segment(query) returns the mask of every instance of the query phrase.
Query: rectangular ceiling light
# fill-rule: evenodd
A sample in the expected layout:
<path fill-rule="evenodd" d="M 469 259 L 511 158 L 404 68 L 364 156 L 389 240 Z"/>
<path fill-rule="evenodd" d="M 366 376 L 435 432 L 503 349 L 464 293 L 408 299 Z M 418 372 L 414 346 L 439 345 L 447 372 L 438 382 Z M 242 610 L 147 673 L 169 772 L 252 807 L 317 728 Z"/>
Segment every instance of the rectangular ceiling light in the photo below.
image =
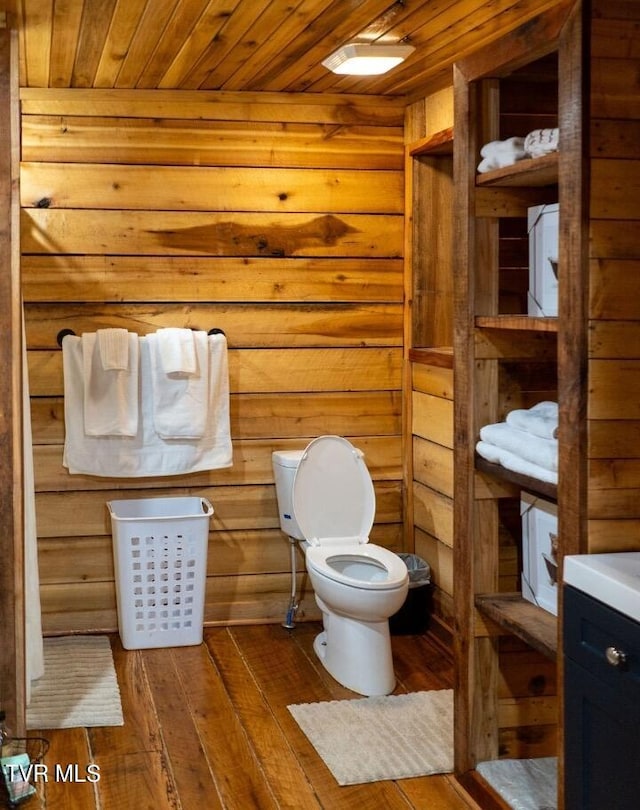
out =
<path fill-rule="evenodd" d="M 321 63 L 331 71 L 337 74 L 352 75 L 378 75 L 386 72 L 400 64 L 416 49 L 412 46 L 403 44 L 390 44 L 386 45 L 361 43 L 353 43 L 342 46 Z"/>

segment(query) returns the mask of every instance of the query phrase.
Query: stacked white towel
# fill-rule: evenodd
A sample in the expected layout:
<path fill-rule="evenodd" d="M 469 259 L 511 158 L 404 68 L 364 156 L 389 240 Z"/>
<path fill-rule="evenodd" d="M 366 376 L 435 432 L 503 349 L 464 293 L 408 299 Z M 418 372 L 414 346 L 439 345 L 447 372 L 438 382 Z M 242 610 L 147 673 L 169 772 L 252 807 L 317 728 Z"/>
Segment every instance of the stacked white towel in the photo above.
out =
<path fill-rule="evenodd" d="M 199 439 L 204 435 L 208 418 L 210 353 L 207 332 L 173 328 L 158 330 L 146 337 L 149 343 L 151 367 L 151 390 L 153 401 L 154 425 L 159 436 L 164 439 L 190 438 Z M 213 345 L 217 350 L 221 344 L 217 342 Z"/>
<path fill-rule="evenodd" d="M 487 460 L 501 465 L 510 470 L 550 483 L 557 483 L 558 478 L 557 403 L 544 401 L 528 409 L 518 409 L 510 412 L 504 422 L 484 426 L 480 431 L 480 440 L 476 446 L 477 452 Z"/>
<path fill-rule="evenodd" d="M 528 156 L 524 149 L 524 138 L 518 137 L 512 137 L 502 141 L 493 141 L 486 144 L 481 148 L 480 154 L 483 159 L 477 167 L 477 171 L 482 173 L 512 165 L 524 158 Z"/>
<path fill-rule="evenodd" d="M 179 436 L 164 438 L 157 433 L 152 380 L 152 364 L 149 337 L 135 338 L 139 349 L 139 386 L 137 431 L 132 435 L 88 435 L 83 420 L 85 401 L 82 338 L 67 335 L 63 341 L 64 390 L 65 398 L 65 438 L 63 464 L 72 473 L 112 477 L 143 477 L 172 475 L 229 467 L 232 463 L 232 448 L 230 432 L 229 384 L 226 337 L 222 334 L 205 336 L 206 358 L 198 360 L 208 371 L 203 407 L 206 414 L 201 435 L 197 437 Z M 188 408 L 183 401 L 176 412 L 179 421 L 184 425 Z"/>
<path fill-rule="evenodd" d="M 206 332 L 196 332 L 190 329 L 169 327 L 157 329 L 156 333 L 148 336 L 158 357 L 161 369 L 167 375 L 194 375 L 198 373 L 198 349 L 203 343 L 199 339 L 196 346 L 196 338 L 206 338 Z"/>
<path fill-rule="evenodd" d="M 135 342 L 135 347 L 132 347 L 130 339 L 137 336 L 131 335 L 126 329 L 118 328 L 97 329 L 96 336 L 103 371 L 116 370 L 128 370 L 129 366 L 129 359 L 133 349 L 137 354 L 137 339 Z"/>
<path fill-rule="evenodd" d="M 135 436 L 138 429 L 138 375 L 139 365 L 138 336 L 123 329 L 108 329 L 90 333 L 84 333 L 81 338 L 74 338 L 80 343 L 82 355 L 83 405 L 84 431 L 89 436 Z M 64 344 L 74 336 L 66 336 Z"/>
<path fill-rule="evenodd" d="M 528 133 L 525 139 L 524 148 L 529 156 L 535 158 L 544 156 L 558 150 L 559 144 L 559 128 L 546 128 L 544 129 L 537 129 Z"/>
<path fill-rule="evenodd" d="M 548 128 L 546 129 L 537 129 L 529 132 L 525 138 L 515 136 L 502 140 L 491 141 L 481 147 L 480 154 L 482 159 L 478 165 L 477 172 L 483 173 L 512 165 L 523 159 L 541 157 L 558 150 L 559 142 L 559 128 Z"/>
<path fill-rule="evenodd" d="M 528 409 L 517 409 L 507 413 L 506 422 L 513 427 L 545 439 L 557 439 L 558 429 L 558 403 L 551 401 L 543 401 Z"/>

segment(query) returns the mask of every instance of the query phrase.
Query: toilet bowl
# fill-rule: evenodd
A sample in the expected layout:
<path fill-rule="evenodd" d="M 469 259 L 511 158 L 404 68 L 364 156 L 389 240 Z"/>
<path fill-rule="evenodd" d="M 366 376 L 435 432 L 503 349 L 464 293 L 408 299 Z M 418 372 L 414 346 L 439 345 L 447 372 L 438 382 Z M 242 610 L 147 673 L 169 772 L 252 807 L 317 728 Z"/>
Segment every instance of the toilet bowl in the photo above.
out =
<path fill-rule="evenodd" d="M 344 438 L 337 436 L 321 436 L 310 443 L 304 451 L 275 451 L 272 457 L 281 528 L 289 537 L 299 540 L 304 551 L 306 566 L 323 619 L 323 630 L 315 640 L 314 650 L 327 671 L 340 683 L 351 690 L 367 696 L 390 694 L 395 685 L 388 619 L 404 604 L 408 589 L 408 570 L 400 557 L 385 548 L 369 543 L 369 535 L 375 515 L 375 491 L 362 453 Z"/>

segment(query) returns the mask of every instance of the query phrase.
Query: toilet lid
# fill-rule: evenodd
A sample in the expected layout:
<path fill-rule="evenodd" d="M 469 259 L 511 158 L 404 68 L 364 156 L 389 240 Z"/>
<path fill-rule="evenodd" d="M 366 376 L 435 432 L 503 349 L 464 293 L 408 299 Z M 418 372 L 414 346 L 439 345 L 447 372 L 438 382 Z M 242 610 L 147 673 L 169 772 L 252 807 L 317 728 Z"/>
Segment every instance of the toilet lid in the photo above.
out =
<path fill-rule="evenodd" d="M 321 436 L 310 443 L 305 450 L 296 471 L 293 486 L 293 508 L 299 526 L 305 538 L 313 545 L 326 545 L 337 542 L 353 541 L 367 544 L 375 513 L 375 494 L 373 484 L 362 453 L 347 440 L 338 436 Z"/>

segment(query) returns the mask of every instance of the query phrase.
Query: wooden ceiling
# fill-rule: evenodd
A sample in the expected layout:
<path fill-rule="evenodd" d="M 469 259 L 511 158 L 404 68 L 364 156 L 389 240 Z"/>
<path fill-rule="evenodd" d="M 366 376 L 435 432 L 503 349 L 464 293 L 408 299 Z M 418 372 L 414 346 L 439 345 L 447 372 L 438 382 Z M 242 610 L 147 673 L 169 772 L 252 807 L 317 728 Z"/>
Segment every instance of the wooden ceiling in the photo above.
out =
<path fill-rule="evenodd" d="M 0 6 L 6 8 L 8 24 L 19 29 L 21 48 L 21 85 L 26 87 L 77 88 L 170 89 L 384 94 L 418 98 L 451 82 L 451 63 L 563 0 L 349 0 L 5 0 Z M 404 64 L 382 77 L 339 77 L 328 72 L 320 63 L 339 46 L 354 41 L 391 43 L 404 40 L 417 48 Z"/>

